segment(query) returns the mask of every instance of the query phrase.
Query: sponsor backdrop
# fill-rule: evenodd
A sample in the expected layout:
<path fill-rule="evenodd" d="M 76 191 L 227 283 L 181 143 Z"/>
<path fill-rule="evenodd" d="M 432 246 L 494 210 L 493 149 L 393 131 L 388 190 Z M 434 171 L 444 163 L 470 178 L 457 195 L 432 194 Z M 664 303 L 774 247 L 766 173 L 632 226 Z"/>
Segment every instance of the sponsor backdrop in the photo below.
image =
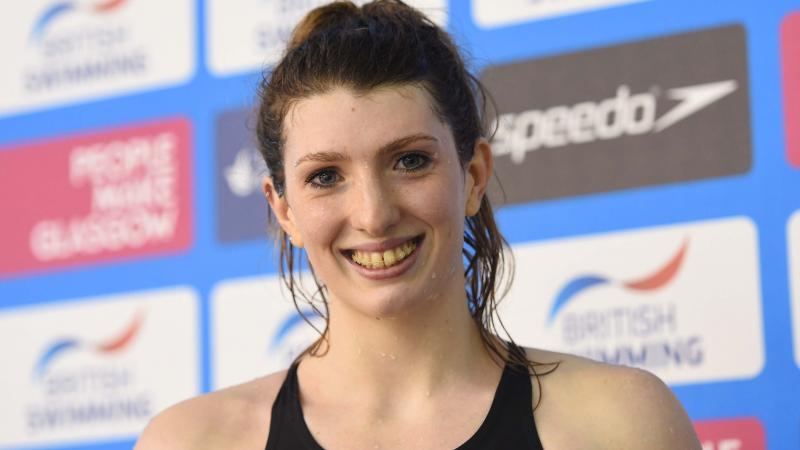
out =
<path fill-rule="evenodd" d="M 500 311 L 512 335 L 523 344 L 571 352 L 611 363 L 643 367 L 661 376 L 684 403 L 707 450 L 800 449 L 800 4 L 798 0 L 703 2 L 684 0 L 414 0 L 433 20 L 452 31 L 470 55 L 471 64 L 496 100 L 495 168 L 503 186 L 492 187 L 501 226 L 515 250 L 518 277 Z M 291 25 L 320 0 L 65 0 L 0 3 L 0 203 L 3 209 L 0 232 L 0 448 L 128 449 L 152 414 L 179 400 L 280 369 L 315 335 L 281 293 L 258 183 L 265 170 L 254 147 L 252 113 L 261 72 L 276 61 Z"/>

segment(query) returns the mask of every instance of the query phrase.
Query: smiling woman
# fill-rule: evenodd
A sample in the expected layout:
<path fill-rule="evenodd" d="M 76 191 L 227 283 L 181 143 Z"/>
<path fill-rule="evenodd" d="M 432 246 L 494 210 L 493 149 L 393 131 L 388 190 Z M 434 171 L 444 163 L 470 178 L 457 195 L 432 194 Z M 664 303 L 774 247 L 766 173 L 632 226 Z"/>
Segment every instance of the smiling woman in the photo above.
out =
<path fill-rule="evenodd" d="M 464 296 L 463 270 L 459 270 L 463 241 L 464 218 L 474 216 L 480 204 L 491 161 L 486 143 L 465 171 L 459 160 L 449 127 L 438 118 L 430 106 L 432 101 L 423 89 L 409 85 L 356 94 L 349 88 L 339 88 L 296 102 L 285 127 L 285 196 L 278 196 L 275 179 L 267 181 L 266 191 L 282 229 L 291 237 L 290 245 L 304 248 L 328 301 L 330 322 L 354 320 L 348 316 L 353 309 L 368 317 L 393 317 L 410 314 L 409 308 L 441 307 L 445 305 L 429 300 L 433 293 Z M 318 346 L 331 344 L 330 339 L 321 339 Z M 460 307 L 466 312 L 466 299 Z"/>
<path fill-rule="evenodd" d="M 141 438 L 137 448 L 408 449 L 700 448 L 687 416 L 667 387 L 649 373 L 516 345 L 510 337 L 498 338 L 495 313 L 507 249 L 497 228 L 485 191 L 492 172 L 492 152 L 482 120 L 483 90 L 469 73 L 448 35 L 415 10 L 399 1 L 376 1 L 360 7 L 341 1 L 313 10 L 296 29 L 284 57 L 264 81 L 258 127 L 260 147 L 270 172 L 263 189 L 278 225 L 282 276 L 295 302 L 308 298 L 296 277 L 298 258 L 307 256 L 328 323 L 318 339 L 285 371 L 175 405 L 155 418 Z"/>

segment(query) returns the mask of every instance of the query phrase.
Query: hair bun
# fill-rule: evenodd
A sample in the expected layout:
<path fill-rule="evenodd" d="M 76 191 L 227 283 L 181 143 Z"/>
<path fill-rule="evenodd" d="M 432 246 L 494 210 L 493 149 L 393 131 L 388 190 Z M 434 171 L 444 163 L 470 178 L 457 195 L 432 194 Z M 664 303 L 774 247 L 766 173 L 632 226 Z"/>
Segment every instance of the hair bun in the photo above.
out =
<path fill-rule="evenodd" d="M 309 12 L 297 25 L 293 31 L 287 47 L 289 49 L 297 47 L 313 36 L 325 30 L 349 21 L 353 22 L 358 20 L 359 12 L 359 8 L 350 1 L 338 1 L 318 7 Z"/>

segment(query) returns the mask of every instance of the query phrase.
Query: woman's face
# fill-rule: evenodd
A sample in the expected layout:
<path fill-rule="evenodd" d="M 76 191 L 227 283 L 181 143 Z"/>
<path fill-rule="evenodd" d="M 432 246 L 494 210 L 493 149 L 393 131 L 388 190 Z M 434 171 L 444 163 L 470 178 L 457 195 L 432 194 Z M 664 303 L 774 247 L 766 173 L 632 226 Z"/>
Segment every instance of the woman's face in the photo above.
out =
<path fill-rule="evenodd" d="M 303 100 L 294 105 L 285 119 L 284 163 L 286 180 L 285 197 L 277 197 L 267 181 L 266 192 L 277 217 L 296 245 L 304 247 L 317 276 L 327 287 L 331 301 L 372 317 L 391 317 L 455 289 L 463 293 L 462 245 L 465 215 L 476 214 L 491 167 L 490 150 L 483 139 L 476 146 L 476 157 L 464 167 L 459 161 L 451 131 L 432 110 L 428 94 L 417 86 L 380 88 L 361 95 L 341 87 Z"/>

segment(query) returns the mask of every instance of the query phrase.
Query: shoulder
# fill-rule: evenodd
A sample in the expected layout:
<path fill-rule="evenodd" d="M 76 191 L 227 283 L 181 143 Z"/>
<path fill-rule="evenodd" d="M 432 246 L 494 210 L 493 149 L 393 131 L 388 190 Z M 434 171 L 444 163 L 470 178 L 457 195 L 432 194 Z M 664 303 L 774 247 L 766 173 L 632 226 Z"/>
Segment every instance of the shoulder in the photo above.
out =
<path fill-rule="evenodd" d="M 153 418 L 142 433 L 134 450 L 157 450 L 164 449 L 184 450 L 214 448 L 259 448 L 265 445 L 269 428 L 271 408 L 286 375 L 286 371 L 281 371 L 249 382 L 186 400 L 170 407 Z"/>
<path fill-rule="evenodd" d="M 534 397 L 534 403 L 539 402 L 539 406 L 534 414 L 542 435 L 549 434 L 553 441 L 561 442 L 562 431 L 567 431 L 573 444 L 577 432 L 587 447 L 595 448 L 632 449 L 637 448 L 660 449 L 699 449 L 700 445 L 688 416 L 673 393 L 658 377 L 647 371 L 629 367 L 604 364 L 576 356 L 533 349 L 525 349 L 530 360 L 541 363 L 559 362 L 558 368 L 548 375 L 540 376 L 542 397 Z M 553 366 L 541 366 L 546 369 Z"/>

